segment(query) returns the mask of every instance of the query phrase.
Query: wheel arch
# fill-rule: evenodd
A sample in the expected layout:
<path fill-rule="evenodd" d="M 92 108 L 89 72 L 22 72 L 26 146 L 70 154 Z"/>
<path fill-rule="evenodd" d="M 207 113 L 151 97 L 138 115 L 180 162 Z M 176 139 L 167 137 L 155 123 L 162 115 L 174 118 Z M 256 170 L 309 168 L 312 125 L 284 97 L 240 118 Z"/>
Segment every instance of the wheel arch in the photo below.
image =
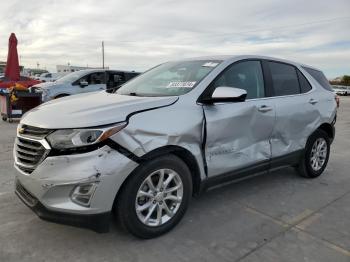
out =
<path fill-rule="evenodd" d="M 196 159 L 190 151 L 182 147 L 174 145 L 169 145 L 167 146 L 161 147 L 153 150 L 146 154 L 140 158 L 141 162 L 145 161 L 149 161 L 149 160 L 157 157 L 158 156 L 166 154 L 172 154 L 176 156 L 186 163 L 189 169 L 192 177 L 193 195 L 195 195 L 199 194 L 200 190 L 201 178 L 199 165 Z"/>
<path fill-rule="evenodd" d="M 172 154 L 176 156 L 186 163 L 189 169 L 191 174 L 192 180 L 192 193 L 194 196 L 199 195 L 201 188 L 200 189 L 201 183 L 200 172 L 199 165 L 192 153 L 188 150 L 182 147 L 178 146 L 169 145 L 155 149 L 140 157 L 138 163 L 141 164 L 145 162 L 165 154 Z M 113 209 L 115 209 L 115 204 L 116 204 L 120 194 L 123 190 L 123 189 L 127 182 L 132 176 L 134 172 L 137 168 L 123 181 L 116 195 L 114 200 Z"/>
<path fill-rule="evenodd" d="M 325 132 L 326 132 L 332 142 L 333 138 L 334 139 L 335 134 L 334 130 L 334 126 L 332 124 L 328 123 L 324 123 L 322 124 L 317 128 L 319 129 Z"/>
<path fill-rule="evenodd" d="M 57 95 L 53 98 L 55 99 L 64 97 L 69 96 L 71 95 L 67 93 L 62 93 Z"/>

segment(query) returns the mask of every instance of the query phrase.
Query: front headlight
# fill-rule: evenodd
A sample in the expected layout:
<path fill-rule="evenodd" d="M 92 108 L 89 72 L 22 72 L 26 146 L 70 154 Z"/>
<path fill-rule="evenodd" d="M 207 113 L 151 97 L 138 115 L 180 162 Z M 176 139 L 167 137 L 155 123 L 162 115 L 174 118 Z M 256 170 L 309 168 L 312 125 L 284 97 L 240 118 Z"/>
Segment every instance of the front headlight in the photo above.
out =
<path fill-rule="evenodd" d="M 40 91 L 42 95 L 42 100 L 45 101 L 46 101 L 49 95 L 49 91 L 46 89 L 40 89 L 39 93 Z"/>
<path fill-rule="evenodd" d="M 123 122 L 116 125 L 103 128 L 79 129 L 66 129 L 58 130 L 50 134 L 47 139 L 51 146 L 56 149 L 67 149 L 86 146 L 92 145 L 100 142 L 105 140 L 111 136 L 115 134 L 125 127 L 127 123 Z"/>

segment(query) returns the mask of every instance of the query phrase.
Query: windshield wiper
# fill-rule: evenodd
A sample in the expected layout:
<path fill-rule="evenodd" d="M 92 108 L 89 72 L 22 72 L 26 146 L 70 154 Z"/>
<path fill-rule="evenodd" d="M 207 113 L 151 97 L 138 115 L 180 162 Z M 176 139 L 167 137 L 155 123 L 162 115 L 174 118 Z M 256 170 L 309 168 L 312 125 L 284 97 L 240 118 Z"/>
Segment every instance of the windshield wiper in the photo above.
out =
<path fill-rule="evenodd" d="M 141 93 L 132 92 L 128 93 L 121 93 L 120 95 L 134 96 L 141 97 L 159 97 L 162 95 L 154 95 L 145 93 Z"/>

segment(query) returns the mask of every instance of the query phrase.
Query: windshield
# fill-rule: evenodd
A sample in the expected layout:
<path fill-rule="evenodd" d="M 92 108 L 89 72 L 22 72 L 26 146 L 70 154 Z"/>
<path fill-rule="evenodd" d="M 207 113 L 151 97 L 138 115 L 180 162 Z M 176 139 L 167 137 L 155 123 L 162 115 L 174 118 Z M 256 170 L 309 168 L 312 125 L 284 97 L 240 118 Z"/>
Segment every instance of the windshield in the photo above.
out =
<path fill-rule="evenodd" d="M 72 83 L 80 78 L 86 74 L 86 72 L 82 71 L 76 71 L 78 72 L 73 72 L 66 75 L 56 80 L 56 82 L 61 83 Z"/>
<path fill-rule="evenodd" d="M 152 69 L 124 84 L 121 88 L 117 90 L 117 94 L 125 95 L 148 96 L 176 96 L 184 94 L 190 91 L 211 71 L 222 61 L 216 60 L 197 60 L 193 61 L 171 62 L 162 64 Z"/>

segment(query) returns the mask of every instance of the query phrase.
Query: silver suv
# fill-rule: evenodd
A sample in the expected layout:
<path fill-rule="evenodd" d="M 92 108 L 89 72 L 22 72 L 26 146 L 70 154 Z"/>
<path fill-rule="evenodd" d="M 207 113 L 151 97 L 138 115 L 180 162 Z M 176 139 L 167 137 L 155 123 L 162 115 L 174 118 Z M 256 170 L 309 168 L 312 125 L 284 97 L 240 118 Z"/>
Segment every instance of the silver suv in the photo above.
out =
<path fill-rule="evenodd" d="M 42 93 L 42 101 L 45 102 L 54 99 L 65 97 L 67 96 L 85 93 L 103 90 L 107 89 L 108 90 L 114 89 L 123 84 L 127 81 L 134 77 L 140 73 L 134 72 L 118 71 L 114 70 L 98 69 L 86 69 L 70 73 L 54 81 L 41 83 L 34 86 L 31 88 L 37 92 Z"/>
<path fill-rule="evenodd" d="M 121 224 L 131 233 L 142 238 L 152 238 L 167 232 L 177 224 L 185 214 L 190 198 L 219 183 L 235 180 L 255 174 L 261 174 L 286 166 L 294 166 L 303 177 L 314 178 L 322 174 L 328 162 L 331 143 L 334 137 L 334 126 L 336 119 L 336 98 L 322 72 L 311 67 L 288 61 L 261 56 L 217 56 L 198 58 L 164 63 L 131 80 L 112 94 L 104 91 L 65 98 L 46 103 L 27 113 L 20 122 L 14 148 L 15 166 L 18 172 L 16 176 L 16 192 L 20 199 L 42 218 L 46 220 L 91 228 L 98 232 L 106 232 L 109 226 L 111 214 L 115 213 Z"/>

